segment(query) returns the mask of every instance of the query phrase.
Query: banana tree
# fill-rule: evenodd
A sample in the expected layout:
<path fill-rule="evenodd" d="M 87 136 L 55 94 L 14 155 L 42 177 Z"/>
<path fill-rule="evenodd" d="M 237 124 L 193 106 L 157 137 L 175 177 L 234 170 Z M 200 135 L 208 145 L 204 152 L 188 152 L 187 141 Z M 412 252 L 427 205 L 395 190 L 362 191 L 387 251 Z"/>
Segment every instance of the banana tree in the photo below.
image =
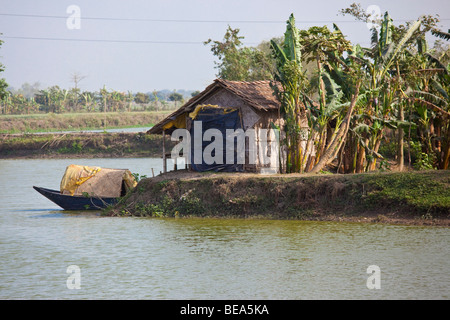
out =
<path fill-rule="evenodd" d="M 417 41 L 417 54 L 410 56 L 408 63 L 408 85 L 405 94 L 413 110 L 412 110 L 417 119 L 418 129 L 418 137 L 422 146 L 423 152 L 430 155 L 435 160 L 434 167 L 442 169 L 448 169 L 449 165 L 450 145 L 450 130 L 449 126 L 450 112 L 449 104 L 450 88 L 450 78 L 449 65 L 444 65 L 439 57 L 434 56 L 432 51 L 428 47 L 425 37 L 421 36 Z"/>
<path fill-rule="evenodd" d="M 372 29 L 372 48 L 361 48 L 364 53 L 364 57 L 358 56 L 358 60 L 364 63 L 364 67 L 368 81 L 363 89 L 367 97 L 367 104 L 362 111 L 366 116 L 359 118 L 364 121 L 354 125 L 367 125 L 372 129 L 364 131 L 359 138 L 361 142 L 361 146 L 356 157 L 355 172 L 371 171 L 375 169 L 377 158 L 373 155 L 378 155 L 378 151 L 385 134 L 389 121 L 399 120 L 395 111 L 395 107 L 403 105 L 399 99 L 401 84 L 401 78 L 399 74 L 398 60 L 400 55 L 404 52 L 409 41 L 413 38 L 421 23 L 421 20 L 412 23 L 399 40 L 394 43 L 392 34 L 396 31 L 392 20 L 387 11 L 384 15 L 379 31 L 375 28 Z M 370 154 L 367 154 L 367 150 L 371 150 Z"/>
<path fill-rule="evenodd" d="M 300 172 L 304 171 L 319 172 L 335 158 L 344 141 L 349 127 L 349 123 L 359 94 L 360 81 L 351 81 L 352 93 L 347 95 L 348 101 L 343 100 L 344 95 L 341 88 L 330 75 L 330 71 L 348 75 L 354 71 L 342 60 L 341 55 L 351 49 L 350 42 L 346 40 L 338 28 L 332 32 L 326 27 L 313 27 L 308 30 L 299 32 L 295 27 L 293 16 L 291 14 L 285 35 L 285 40 L 283 49 L 272 40 L 272 46 L 277 64 L 277 72 L 274 77 L 280 84 L 280 88 L 274 86 L 274 90 L 281 103 L 281 114 L 284 120 L 285 143 L 287 148 L 287 172 Z M 312 61 L 316 62 L 318 73 L 318 80 L 319 103 L 313 104 L 303 92 L 306 82 L 306 78 L 301 66 L 302 56 L 308 56 L 307 62 Z M 313 140 L 316 148 L 310 147 Z M 334 127 L 330 124 L 334 120 Z"/>
<path fill-rule="evenodd" d="M 12 101 L 12 96 L 11 92 L 8 91 L 2 98 L 0 101 L 1 101 L 2 107 L 2 112 L 0 113 L 7 114 L 11 113 L 11 111 L 13 106 Z"/>
<path fill-rule="evenodd" d="M 334 30 L 330 31 L 327 27 L 314 27 L 301 32 L 302 37 L 303 53 L 308 57 L 307 61 L 316 61 L 318 73 L 318 84 L 319 102 L 317 108 L 311 108 L 309 115 L 309 122 L 312 134 L 315 140 L 316 149 L 314 154 L 315 158 L 310 168 L 308 165 L 309 172 L 319 172 L 335 158 L 345 141 L 354 109 L 358 100 L 360 83 L 360 75 L 356 76 L 360 71 L 360 65 L 353 61 L 343 57 L 344 53 L 349 55 L 353 49 L 349 41 L 345 39 L 338 27 L 334 24 Z"/>
<path fill-rule="evenodd" d="M 121 92 L 113 90 L 111 93 L 111 105 L 115 112 L 122 109 L 123 103 L 122 99 L 124 95 Z"/>
<path fill-rule="evenodd" d="M 131 112 L 132 106 L 132 102 L 134 101 L 134 97 L 132 91 L 129 90 L 127 93 L 126 97 L 126 101 L 128 104 L 128 112 Z"/>
<path fill-rule="evenodd" d="M 111 97 L 111 93 L 107 90 L 106 86 L 102 86 L 104 87 L 99 90 L 100 95 L 100 99 L 102 107 L 102 111 L 106 113 L 108 110 L 108 104 Z"/>
<path fill-rule="evenodd" d="M 65 89 L 62 89 L 58 86 L 53 86 L 49 88 L 45 91 L 44 92 L 49 107 L 49 111 L 53 112 L 58 113 L 65 111 L 67 106 L 69 92 Z"/>
<path fill-rule="evenodd" d="M 280 112 L 280 116 L 284 121 L 283 127 L 285 135 L 283 141 L 286 148 L 286 172 L 301 172 L 304 168 L 303 158 L 302 154 L 301 137 L 302 131 L 308 130 L 305 104 L 302 104 L 302 92 L 305 86 L 306 77 L 302 69 L 301 53 L 300 46 L 300 35 L 299 31 L 295 25 L 295 19 L 292 13 L 287 21 L 287 24 L 283 46 L 281 46 L 273 40 L 271 42 L 271 48 L 276 61 L 276 71 L 273 78 L 278 82 L 271 84 L 275 94 L 281 103 Z"/>
<path fill-rule="evenodd" d="M 93 109 L 94 95 L 90 92 L 84 92 L 81 94 L 83 99 L 84 105 L 84 109 L 86 109 L 88 111 L 94 111 L 91 109 Z"/>
<path fill-rule="evenodd" d="M 314 27 L 300 31 L 302 49 L 302 53 L 307 63 L 312 62 L 316 62 L 318 83 L 317 90 L 319 96 L 317 108 L 311 106 L 308 114 L 310 131 L 309 140 L 315 141 L 315 152 L 309 156 L 314 158 L 306 161 L 308 165 L 306 169 L 316 165 L 319 161 L 326 148 L 326 144 L 330 134 L 335 135 L 342 119 L 340 116 L 339 111 L 343 106 L 341 102 L 342 92 L 340 88 L 332 78 L 327 70 L 334 69 L 329 66 L 337 61 L 342 52 L 350 48 L 350 44 L 344 37 L 340 31 L 336 26 L 333 32 L 329 30 L 326 26 L 320 27 Z M 336 120 L 336 125 L 333 131 L 329 124 L 332 120 Z"/>

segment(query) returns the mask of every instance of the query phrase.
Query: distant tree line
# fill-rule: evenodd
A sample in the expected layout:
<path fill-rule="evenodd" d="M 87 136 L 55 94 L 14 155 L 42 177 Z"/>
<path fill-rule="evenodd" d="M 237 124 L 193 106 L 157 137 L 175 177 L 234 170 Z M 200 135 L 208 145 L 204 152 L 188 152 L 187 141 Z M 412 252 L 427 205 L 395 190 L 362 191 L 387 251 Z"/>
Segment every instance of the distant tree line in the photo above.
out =
<path fill-rule="evenodd" d="M 183 90 L 177 91 L 163 90 L 144 93 L 140 92 L 134 93 L 130 91 L 124 92 L 108 89 L 105 86 L 99 90 L 94 92 L 90 91 L 82 91 L 76 87 L 68 89 L 61 88 L 57 85 L 49 87 L 45 89 L 39 89 L 40 83 L 31 84 L 25 83 L 21 88 L 16 90 L 12 88 L 5 90 L 0 100 L 0 114 L 25 114 L 40 113 L 89 112 L 147 111 L 169 110 L 177 108 L 188 98 L 190 98 L 195 91 L 189 91 Z"/>
<path fill-rule="evenodd" d="M 0 77 L 0 114 L 26 114 L 39 113 L 88 112 L 103 112 L 159 110 L 165 110 L 177 108 L 185 99 L 195 95 L 199 92 L 181 90 L 177 91 L 163 90 L 144 93 L 140 92 L 134 93 L 130 91 L 124 92 L 108 89 L 104 86 L 99 90 L 94 92 L 90 91 L 82 91 L 77 84 L 86 77 L 75 73 L 70 76 L 75 87 L 68 89 L 61 88 L 57 85 L 49 87 L 45 89 L 40 89 L 40 84 L 37 82 L 33 84 L 25 83 L 21 88 L 16 90 L 9 87 L 5 79 Z M 0 62 L 0 74 L 5 70 L 4 66 Z M 4 41 L 0 39 L 0 47 Z"/>

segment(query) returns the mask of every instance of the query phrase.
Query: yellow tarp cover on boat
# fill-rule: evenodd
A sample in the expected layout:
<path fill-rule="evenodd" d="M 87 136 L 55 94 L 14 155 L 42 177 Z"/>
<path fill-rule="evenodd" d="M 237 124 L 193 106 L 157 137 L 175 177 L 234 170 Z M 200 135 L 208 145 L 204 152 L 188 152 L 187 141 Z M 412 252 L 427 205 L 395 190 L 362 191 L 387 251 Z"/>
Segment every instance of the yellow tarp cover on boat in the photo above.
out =
<path fill-rule="evenodd" d="M 112 197 L 120 197 L 123 193 L 136 186 L 137 183 L 134 177 L 128 169 L 114 169 L 76 165 L 69 165 L 66 169 L 65 173 L 61 181 L 60 190 L 62 194 L 79 195 L 86 193 L 91 196 Z"/>

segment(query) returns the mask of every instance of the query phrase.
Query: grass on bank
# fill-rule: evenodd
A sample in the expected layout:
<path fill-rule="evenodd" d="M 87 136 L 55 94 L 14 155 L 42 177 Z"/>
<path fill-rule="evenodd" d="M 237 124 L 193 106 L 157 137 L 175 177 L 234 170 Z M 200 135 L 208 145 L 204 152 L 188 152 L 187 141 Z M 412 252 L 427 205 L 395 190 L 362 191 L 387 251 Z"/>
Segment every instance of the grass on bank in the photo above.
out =
<path fill-rule="evenodd" d="M 399 218 L 408 217 L 430 220 L 439 217 L 449 218 L 450 208 L 450 171 L 430 171 L 398 173 L 393 172 L 383 173 L 337 175 L 278 175 L 272 176 L 229 174 L 206 174 L 189 179 L 178 179 L 174 177 L 164 180 L 150 178 L 141 180 L 137 187 L 116 206 L 104 214 L 111 215 L 162 217 L 234 217 L 243 218 L 254 217 L 290 219 L 320 220 L 331 215 L 335 218 L 372 215 L 378 217 L 382 215 Z"/>
<path fill-rule="evenodd" d="M 368 207 L 382 203 L 385 207 L 393 206 L 391 207 L 402 206 L 409 207 L 413 210 L 426 214 L 431 214 L 440 213 L 450 215 L 450 170 L 429 170 L 423 171 L 383 174 L 374 174 L 374 176 L 366 175 L 361 176 L 362 182 L 367 184 L 369 191 L 365 196 L 364 202 Z"/>

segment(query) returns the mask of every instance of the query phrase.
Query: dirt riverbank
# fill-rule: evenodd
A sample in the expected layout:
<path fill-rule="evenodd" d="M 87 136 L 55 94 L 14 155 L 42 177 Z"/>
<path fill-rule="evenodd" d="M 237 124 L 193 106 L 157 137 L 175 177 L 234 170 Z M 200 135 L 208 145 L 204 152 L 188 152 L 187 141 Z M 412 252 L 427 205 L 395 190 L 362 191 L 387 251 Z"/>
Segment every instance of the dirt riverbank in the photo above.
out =
<path fill-rule="evenodd" d="M 111 112 L 103 113 L 99 112 L 93 113 L 69 113 L 55 114 L 51 113 L 41 114 L 19 115 L 0 115 L 0 133 L 27 133 L 42 132 L 69 131 L 112 128 L 135 127 L 150 127 L 160 121 L 168 115 L 171 111 L 144 111 L 140 112 Z"/>
<path fill-rule="evenodd" d="M 324 221 L 339 221 L 419 225 L 450 226 L 450 171 L 435 171 L 396 173 L 380 173 L 345 175 L 301 175 L 297 174 L 283 175 L 268 175 L 229 173 L 199 173 L 183 170 L 141 180 L 136 188 L 115 207 L 104 212 L 108 215 L 167 217 L 204 217 L 237 218 L 292 219 Z"/>
<path fill-rule="evenodd" d="M 72 133 L 68 134 L 60 133 L 38 134 L 0 134 L 0 159 L 34 159 L 57 158 L 88 158 L 131 157 L 161 157 L 162 145 L 162 136 L 158 135 L 150 135 L 143 133 L 115 133 L 102 132 L 98 133 Z"/>

